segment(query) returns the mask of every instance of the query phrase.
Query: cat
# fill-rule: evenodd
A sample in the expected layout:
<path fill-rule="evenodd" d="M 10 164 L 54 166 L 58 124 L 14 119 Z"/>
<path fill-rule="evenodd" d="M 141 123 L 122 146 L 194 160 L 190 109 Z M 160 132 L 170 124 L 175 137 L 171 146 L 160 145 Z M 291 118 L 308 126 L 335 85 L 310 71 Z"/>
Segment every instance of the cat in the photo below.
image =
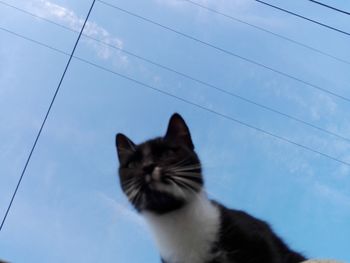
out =
<path fill-rule="evenodd" d="M 252 216 L 242 211 L 228 209 L 217 201 L 209 200 L 204 190 L 204 182 L 199 158 L 196 154 L 188 126 L 180 115 L 176 113 L 171 116 L 165 136 L 152 139 L 140 144 L 135 144 L 126 136 L 120 133 L 116 134 L 116 145 L 119 162 L 119 175 L 121 188 L 133 206 L 145 219 L 152 231 L 163 263 L 297 263 L 306 260 L 304 256 L 290 249 L 271 229 L 267 223 Z"/>

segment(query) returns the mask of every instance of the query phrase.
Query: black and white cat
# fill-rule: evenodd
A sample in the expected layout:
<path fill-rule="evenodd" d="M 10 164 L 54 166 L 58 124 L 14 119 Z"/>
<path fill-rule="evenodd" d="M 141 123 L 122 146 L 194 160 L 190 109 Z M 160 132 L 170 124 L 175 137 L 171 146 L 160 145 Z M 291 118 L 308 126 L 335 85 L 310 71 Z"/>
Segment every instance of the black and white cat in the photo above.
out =
<path fill-rule="evenodd" d="M 120 164 L 119 171 L 120 181 L 122 189 L 134 207 L 148 222 L 154 235 L 163 263 L 296 263 L 306 260 L 303 256 L 291 250 L 271 229 L 268 224 L 242 211 L 228 209 L 219 203 L 208 199 L 203 188 L 203 180 L 200 161 L 195 151 L 189 130 L 183 118 L 179 114 L 175 114 L 171 117 L 165 136 L 153 139 L 137 145 L 123 134 L 116 134 L 116 145 Z"/>

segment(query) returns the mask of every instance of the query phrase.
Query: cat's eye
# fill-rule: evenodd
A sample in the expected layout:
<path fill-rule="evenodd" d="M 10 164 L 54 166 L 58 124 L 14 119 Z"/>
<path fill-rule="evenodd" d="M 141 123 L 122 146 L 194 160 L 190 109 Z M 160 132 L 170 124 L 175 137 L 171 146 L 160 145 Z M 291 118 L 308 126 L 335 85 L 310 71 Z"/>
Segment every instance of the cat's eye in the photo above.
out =
<path fill-rule="evenodd" d="M 171 148 L 169 148 L 165 150 L 162 155 L 165 157 L 169 157 L 175 155 L 176 152 L 175 149 Z"/>

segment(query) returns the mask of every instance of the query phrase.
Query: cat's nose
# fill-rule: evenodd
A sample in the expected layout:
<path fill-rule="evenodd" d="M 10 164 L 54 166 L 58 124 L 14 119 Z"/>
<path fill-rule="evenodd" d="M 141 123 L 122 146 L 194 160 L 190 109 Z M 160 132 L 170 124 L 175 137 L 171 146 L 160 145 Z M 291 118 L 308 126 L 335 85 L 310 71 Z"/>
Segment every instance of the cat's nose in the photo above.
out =
<path fill-rule="evenodd" d="M 148 174 L 151 174 L 153 171 L 155 167 L 155 164 L 153 163 L 146 163 L 148 164 L 144 164 L 143 167 L 143 171 Z"/>

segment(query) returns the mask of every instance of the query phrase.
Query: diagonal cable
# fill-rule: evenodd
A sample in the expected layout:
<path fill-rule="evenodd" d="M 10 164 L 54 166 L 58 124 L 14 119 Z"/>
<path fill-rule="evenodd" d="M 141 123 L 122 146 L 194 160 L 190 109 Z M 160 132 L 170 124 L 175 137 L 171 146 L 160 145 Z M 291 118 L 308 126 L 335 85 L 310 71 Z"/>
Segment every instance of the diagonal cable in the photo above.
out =
<path fill-rule="evenodd" d="M 56 98 L 62 84 L 62 83 L 74 54 L 80 39 L 83 31 L 90 15 L 93 8 L 96 0 L 93 0 L 86 17 L 83 25 L 80 31 L 80 33 L 75 43 L 71 53 L 68 61 L 61 77 L 50 104 L 37 135 L 35 140 L 32 146 L 30 153 L 24 166 L 20 177 L 17 184 L 3 218 L 0 227 L 0 231 L 1 231 L 3 227 L 9 212 L 12 206 L 13 202 L 18 190 L 31 158 L 41 134 L 46 122 Z M 37 45 L 40 42 L 36 41 Z M 48 47 L 48 45 L 44 46 Z M 63 53 L 65 52 L 61 52 L 59 53 Z M 19 34 L 16 35 L 19 36 Z M 54 50 L 57 51 L 57 49 Z"/>
<path fill-rule="evenodd" d="M 294 76 L 290 74 L 277 69 L 271 67 L 264 64 L 237 54 L 233 52 L 210 43 L 177 30 L 145 17 L 122 8 L 116 5 L 106 2 L 102 0 L 96 0 L 99 2 L 109 7 L 137 18 L 148 23 L 152 24 L 181 36 L 208 47 L 230 56 L 235 57 L 255 65 L 262 68 L 266 69 L 277 74 L 296 81 L 314 89 L 321 91 L 330 95 L 338 98 L 350 103 L 350 98 L 327 89 Z"/>
<path fill-rule="evenodd" d="M 269 111 L 305 125 L 313 128 L 337 138 L 345 141 L 350 142 L 350 139 L 344 136 L 339 134 L 306 121 L 302 119 L 287 113 L 281 111 L 250 99 L 228 90 L 219 87 L 194 77 L 188 74 L 175 69 L 139 55 L 104 41 L 83 33 L 82 36 L 95 41 L 108 47 L 124 53 L 134 57 L 140 60 L 177 75 L 213 89 L 218 91 L 222 93 L 240 100 L 263 109 Z M 5 3 L 5 5 L 31 16 L 42 20 L 60 27 L 64 29 L 75 33 L 79 33 L 79 31 L 45 18 L 11 5 Z M 4 2 L 0 0 L 0 4 Z M 7 29 L 2 29 L 5 31 Z M 56 50 L 59 52 L 61 50 Z"/>
<path fill-rule="evenodd" d="M 80 57 L 72 56 L 76 59 L 80 61 L 85 64 L 89 64 L 91 66 L 130 81 L 134 83 L 159 93 L 183 102 L 184 103 L 188 104 L 207 112 L 211 113 L 227 120 L 233 122 L 274 138 L 278 140 L 295 146 L 301 148 L 305 150 L 319 155 L 339 163 L 350 167 L 350 162 L 343 160 L 337 158 L 333 156 L 307 146 L 271 132 L 240 120 L 232 117 L 231 116 L 217 111 L 206 107 L 202 105 L 184 98 L 178 96 L 140 81 L 133 78 L 112 70 Z M 0 29 L 16 36 L 26 40 L 50 49 L 56 52 L 69 56 L 69 54 L 65 52 L 33 39 L 21 35 L 9 30 L 0 27 Z"/>
<path fill-rule="evenodd" d="M 340 62 L 350 65 L 350 61 L 348 61 L 342 58 L 336 56 L 324 51 L 290 38 L 274 32 L 262 27 L 245 21 L 241 19 L 227 13 L 225 13 L 216 9 L 211 8 L 207 6 L 196 2 L 191 0 L 182 0 L 200 8 L 216 14 L 224 17 L 234 21 L 251 27 L 255 29 L 266 33 L 289 42 L 307 49 L 327 57 L 329 57 Z"/>
<path fill-rule="evenodd" d="M 191 4 L 222 16 L 239 23 L 244 24 L 253 28 L 289 42 L 302 47 L 310 50 L 321 55 L 331 58 L 340 62 L 346 64 L 350 65 L 350 61 L 344 59 L 331 54 L 324 51 L 298 41 L 287 37 L 269 30 L 264 28 L 245 21 L 236 17 L 224 13 L 219 11 L 200 4 L 195 2 L 191 0 L 182 0 Z M 39 19 L 60 27 L 70 31 L 80 33 L 76 30 L 56 22 L 23 9 L 0 0 L 0 4 L 4 5 L 11 8 L 23 13 Z M 82 35 L 86 37 L 96 41 L 100 42 L 102 41 L 95 38 L 85 34 Z M 105 41 L 104 44 L 108 44 Z"/>
<path fill-rule="evenodd" d="M 343 10 L 340 9 L 333 6 L 328 5 L 318 1 L 313 0 L 309 0 L 309 1 L 322 6 L 326 7 L 335 11 L 337 11 L 344 14 L 349 15 L 350 15 L 350 12 Z"/>
<path fill-rule="evenodd" d="M 318 21 L 308 18 L 304 16 L 288 10 L 277 6 L 266 2 L 261 0 L 255 0 L 255 1 L 270 7 L 275 9 L 289 14 L 300 18 L 310 22 L 321 26 L 346 35 L 350 36 L 350 33 L 345 31 L 328 25 Z"/>

